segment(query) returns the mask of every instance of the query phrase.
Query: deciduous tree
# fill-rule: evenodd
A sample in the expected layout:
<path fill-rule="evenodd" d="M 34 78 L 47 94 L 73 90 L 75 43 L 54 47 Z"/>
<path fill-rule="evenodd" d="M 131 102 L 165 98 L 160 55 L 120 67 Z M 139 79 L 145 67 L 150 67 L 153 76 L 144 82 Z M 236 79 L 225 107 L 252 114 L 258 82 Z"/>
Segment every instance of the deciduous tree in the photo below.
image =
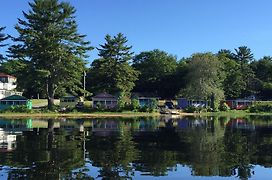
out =
<path fill-rule="evenodd" d="M 139 79 L 136 83 L 136 87 L 135 87 L 134 91 L 141 92 L 155 93 L 162 97 L 173 97 L 177 90 L 176 83 L 176 78 L 175 74 L 177 66 L 177 59 L 176 57 L 165 52 L 157 49 L 152 51 L 142 52 L 134 57 L 133 61 L 133 65 L 140 73 Z"/>

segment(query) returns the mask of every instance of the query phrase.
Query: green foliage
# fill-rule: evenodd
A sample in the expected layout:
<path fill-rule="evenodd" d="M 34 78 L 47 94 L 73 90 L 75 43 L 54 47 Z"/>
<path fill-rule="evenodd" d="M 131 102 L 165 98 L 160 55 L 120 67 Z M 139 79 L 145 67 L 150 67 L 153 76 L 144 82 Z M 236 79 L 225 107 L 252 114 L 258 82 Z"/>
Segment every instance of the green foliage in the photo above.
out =
<path fill-rule="evenodd" d="M 163 51 L 156 49 L 151 51 L 142 52 L 134 57 L 133 62 L 133 67 L 140 72 L 139 80 L 136 82 L 136 86 L 134 91 L 139 92 L 147 92 L 152 93 L 157 92 L 159 96 L 164 97 L 173 97 L 177 91 L 175 84 L 176 83 L 175 74 L 177 66 L 177 58 Z"/>
<path fill-rule="evenodd" d="M 7 36 L 3 33 L 1 32 L 6 28 L 4 27 L 0 27 L 0 48 L 5 46 L 7 45 L 2 43 L 9 38 L 7 37 L 9 36 Z M 5 58 L 1 53 L 0 55 L 0 63 L 2 63 L 5 59 Z"/>
<path fill-rule="evenodd" d="M 272 102 L 270 101 L 266 101 L 268 102 L 258 102 L 253 105 L 249 108 L 249 112 L 254 113 L 259 113 L 263 112 L 270 113 L 272 112 Z"/>
<path fill-rule="evenodd" d="M 131 51 L 131 46 L 126 45 L 128 39 L 122 34 L 120 33 L 113 37 L 109 36 L 111 35 L 106 35 L 105 39 L 106 43 L 99 48 L 98 48 L 100 59 L 95 60 L 92 64 L 87 75 L 87 86 L 90 91 L 97 92 L 106 91 L 112 93 L 122 93 L 129 94 L 135 85 L 135 82 L 138 78 L 139 73 L 129 64 L 133 54 Z"/>
<path fill-rule="evenodd" d="M 220 75 L 221 71 L 220 73 L 221 64 L 217 57 L 210 53 L 197 53 L 199 54 L 194 54 L 190 59 L 188 66 L 188 72 L 186 76 L 187 83 L 186 88 L 181 91 L 181 95 L 189 99 L 201 99 L 210 100 L 212 94 L 214 94 L 215 100 L 215 104 L 224 98 L 224 92 L 222 88 L 222 80 Z"/>
<path fill-rule="evenodd" d="M 233 56 L 236 61 L 240 63 L 238 64 L 247 64 L 254 60 L 254 58 L 252 57 L 254 57 L 251 51 L 251 49 L 246 46 L 242 46 L 238 47 L 238 49 L 235 49 L 235 53 L 233 53 Z"/>
<path fill-rule="evenodd" d="M 47 1 L 41 0 L 36 0 L 33 2 L 29 3 L 31 9 L 28 13 L 24 12 L 24 16 L 25 20 L 19 19 L 19 21 L 15 28 L 19 34 L 19 37 L 14 39 L 18 44 L 11 46 L 10 50 L 11 54 L 11 57 L 29 62 L 30 79 L 30 83 L 41 86 L 48 96 L 48 105 L 49 109 L 52 109 L 54 96 L 55 96 L 56 92 L 63 92 L 67 87 L 71 91 L 81 91 L 81 81 L 86 62 L 82 59 L 87 57 L 86 52 L 92 49 L 89 45 L 89 42 L 82 40 L 86 36 L 78 34 L 77 30 L 77 26 L 74 15 L 76 11 L 69 3 L 63 2 L 58 2 L 58 0 L 51 0 Z"/>
<path fill-rule="evenodd" d="M 158 102 L 159 104 L 158 100 L 157 100 L 153 98 L 149 104 L 142 107 L 140 107 L 139 111 L 142 112 L 150 112 L 148 113 L 156 112 L 158 109 Z"/>
<path fill-rule="evenodd" d="M 140 107 L 139 100 L 135 98 L 134 98 L 131 100 L 131 104 L 132 110 L 137 111 L 138 111 Z"/>
<path fill-rule="evenodd" d="M 252 70 L 253 70 L 257 80 L 259 81 L 258 96 L 260 99 L 265 100 L 271 100 L 272 98 L 272 57 L 266 56 L 257 61 L 252 62 L 250 66 L 251 66 Z"/>
<path fill-rule="evenodd" d="M 185 108 L 184 111 L 188 113 L 196 113 L 207 112 L 208 111 L 207 108 L 203 107 L 198 106 L 200 107 L 194 106 L 189 106 Z"/>
<path fill-rule="evenodd" d="M 222 111 L 230 111 L 231 110 L 229 106 L 228 106 L 226 102 L 222 102 L 219 107 L 219 110 Z"/>
<path fill-rule="evenodd" d="M 126 104 L 126 98 L 124 93 L 120 93 L 118 98 L 117 105 L 118 103 L 118 108 L 119 110 L 123 110 L 125 108 Z"/>
<path fill-rule="evenodd" d="M 23 105 L 20 105 L 16 106 L 12 106 L 6 109 L 0 111 L 0 113 L 7 113 L 11 112 L 16 113 L 29 113 L 33 112 L 32 110 L 27 108 L 28 107 Z"/>

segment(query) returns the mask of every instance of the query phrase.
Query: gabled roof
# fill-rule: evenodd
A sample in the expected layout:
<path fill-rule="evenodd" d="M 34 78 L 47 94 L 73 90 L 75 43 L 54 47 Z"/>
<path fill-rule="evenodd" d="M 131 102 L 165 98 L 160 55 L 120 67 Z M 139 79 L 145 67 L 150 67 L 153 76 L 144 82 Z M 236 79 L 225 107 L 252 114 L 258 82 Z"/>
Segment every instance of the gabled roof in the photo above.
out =
<path fill-rule="evenodd" d="M 95 96 L 92 98 L 116 98 L 116 97 L 110 94 L 106 93 L 100 93 Z"/>
<path fill-rule="evenodd" d="M 15 79 L 17 78 L 14 76 L 3 73 L 0 73 L 0 78 L 3 77 L 9 77 Z"/>
<path fill-rule="evenodd" d="M 28 100 L 26 97 L 17 95 L 13 95 L 9 96 L 0 100 L 0 101 L 7 100 Z"/>

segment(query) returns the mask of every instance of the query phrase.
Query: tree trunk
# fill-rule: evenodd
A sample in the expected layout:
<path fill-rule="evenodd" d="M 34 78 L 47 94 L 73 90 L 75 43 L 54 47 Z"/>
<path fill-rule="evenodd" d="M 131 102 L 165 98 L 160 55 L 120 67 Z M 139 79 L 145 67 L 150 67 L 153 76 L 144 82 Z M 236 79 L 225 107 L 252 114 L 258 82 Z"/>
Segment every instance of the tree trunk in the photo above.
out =
<path fill-rule="evenodd" d="M 49 97 L 48 95 L 48 108 L 49 110 L 53 110 L 54 108 L 54 97 Z"/>
<path fill-rule="evenodd" d="M 54 108 L 54 97 L 55 91 L 53 87 L 53 85 L 54 84 L 50 83 L 50 79 L 47 84 L 47 94 L 48 104 L 48 108 L 49 110 L 53 110 Z"/>

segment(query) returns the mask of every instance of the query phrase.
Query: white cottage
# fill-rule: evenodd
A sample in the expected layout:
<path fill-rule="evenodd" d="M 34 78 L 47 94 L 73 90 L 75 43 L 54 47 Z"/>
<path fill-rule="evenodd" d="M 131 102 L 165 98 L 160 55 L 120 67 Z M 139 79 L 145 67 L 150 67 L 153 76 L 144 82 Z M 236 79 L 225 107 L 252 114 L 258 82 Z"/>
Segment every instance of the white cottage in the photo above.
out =
<path fill-rule="evenodd" d="M 6 74 L 4 73 L 0 73 L 0 99 L 2 99 L 9 96 L 14 95 L 20 95 L 21 97 L 22 93 L 23 92 L 19 92 L 15 91 L 16 87 L 17 87 L 16 82 L 17 82 L 17 78 L 11 75 Z"/>

